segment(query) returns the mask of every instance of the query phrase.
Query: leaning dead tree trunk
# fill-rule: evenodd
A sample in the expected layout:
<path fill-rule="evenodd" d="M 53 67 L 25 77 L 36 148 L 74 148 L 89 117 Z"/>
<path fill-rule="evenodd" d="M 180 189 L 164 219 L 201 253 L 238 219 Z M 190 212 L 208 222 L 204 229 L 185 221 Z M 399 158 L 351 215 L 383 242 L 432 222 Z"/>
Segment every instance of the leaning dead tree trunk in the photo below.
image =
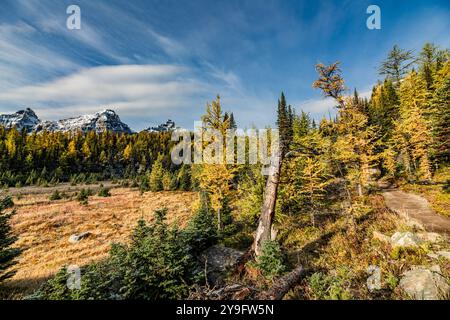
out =
<path fill-rule="evenodd" d="M 262 251 L 262 247 L 264 242 L 268 240 L 271 240 L 272 226 L 274 216 L 279 184 L 281 167 L 282 161 L 282 157 L 277 155 L 273 157 L 271 162 L 269 175 L 266 184 L 262 210 L 258 225 L 256 232 L 255 239 L 253 245 L 253 249 L 256 256 L 260 255 Z"/>
<path fill-rule="evenodd" d="M 288 292 L 293 286 L 297 284 L 300 280 L 306 273 L 302 266 L 299 266 L 286 275 L 278 279 L 272 287 L 268 291 L 260 293 L 257 297 L 257 299 L 264 300 L 281 300 Z"/>

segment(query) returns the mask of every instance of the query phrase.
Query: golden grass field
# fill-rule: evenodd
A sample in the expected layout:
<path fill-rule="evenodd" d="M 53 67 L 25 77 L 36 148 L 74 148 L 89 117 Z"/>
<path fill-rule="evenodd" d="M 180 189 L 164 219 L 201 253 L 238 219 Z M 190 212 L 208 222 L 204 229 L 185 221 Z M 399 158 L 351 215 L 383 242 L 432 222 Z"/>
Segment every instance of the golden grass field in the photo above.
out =
<path fill-rule="evenodd" d="M 20 256 L 16 266 L 17 274 L 7 282 L 7 286 L 17 292 L 31 292 L 35 289 L 47 278 L 54 274 L 64 265 L 81 265 L 106 257 L 112 242 L 126 242 L 138 219 L 143 218 L 148 221 L 152 220 L 154 210 L 164 207 L 168 209 L 168 221 L 184 227 L 192 214 L 191 205 L 197 197 L 196 193 L 190 192 L 162 192 L 156 193 L 148 192 L 141 196 L 138 191 L 127 188 L 111 189 L 112 196 L 106 198 L 95 196 L 89 197 L 89 204 L 85 206 L 74 200 L 67 200 L 49 201 L 50 189 L 48 193 L 24 195 L 14 200 L 16 213 L 11 222 L 14 231 L 19 237 L 16 245 L 25 250 Z M 72 245 L 68 240 L 70 236 L 83 232 L 91 232 L 90 236 L 78 243 Z"/>

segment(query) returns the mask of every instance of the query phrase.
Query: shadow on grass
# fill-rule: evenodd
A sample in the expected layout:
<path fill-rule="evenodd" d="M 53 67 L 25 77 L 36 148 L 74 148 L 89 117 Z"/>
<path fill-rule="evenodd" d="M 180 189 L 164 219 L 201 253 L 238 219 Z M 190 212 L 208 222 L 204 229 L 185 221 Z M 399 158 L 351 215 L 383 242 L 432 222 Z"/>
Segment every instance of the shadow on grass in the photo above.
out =
<path fill-rule="evenodd" d="M 52 277 L 46 277 L 26 279 L 7 279 L 4 283 L 0 284 L 0 300 L 21 300 L 35 292 L 44 283 Z"/>

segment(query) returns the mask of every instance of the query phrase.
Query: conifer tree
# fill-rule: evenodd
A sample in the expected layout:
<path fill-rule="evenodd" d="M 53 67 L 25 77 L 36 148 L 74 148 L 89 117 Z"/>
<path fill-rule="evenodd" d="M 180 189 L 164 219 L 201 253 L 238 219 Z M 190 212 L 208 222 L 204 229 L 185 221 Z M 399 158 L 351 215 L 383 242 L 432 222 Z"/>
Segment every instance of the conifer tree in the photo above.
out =
<path fill-rule="evenodd" d="M 235 120 L 233 112 L 232 113 L 231 111 L 229 120 L 230 122 L 230 129 L 237 129 L 237 125 Z"/>
<path fill-rule="evenodd" d="M 405 78 L 400 87 L 399 93 L 400 103 L 400 119 L 396 121 L 393 136 L 391 142 L 395 150 L 400 154 L 405 171 L 409 178 L 417 178 L 423 180 L 429 180 L 431 177 L 431 171 L 429 155 L 429 149 L 432 142 L 431 140 L 430 123 L 424 115 L 424 110 L 428 109 L 429 97 L 429 93 L 426 86 L 426 81 L 415 72 L 413 71 Z"/>
<path fill-rule="evenodd" d="M 398 45 L 394 45 L 391 51 L 390 51 L 386 60 L 382 62 L 382 64 L 379 69 L 380 75 L 386 75 L 386 77 L 392 79 L 398 87 L 399 86 L 401 78 L 408 73 L 415 61 L 412 50 L 404 50 L 398 47 Z"/>
<path fill-rule="evenodd" d="M 318 79 L 313 83 L 313 87 L 321 90 L 325 97 L 330 97 L 334 99 L 338 102 L 338 107 L 342 107 L 344 102 L 343 94 L 346 89 L 344 80 L 342 76 L 342 72 L 340 68 L 340 62 L 336 62 L 328 66 L 321 64 L 316 65 L 316 70 L 318 73 Z"/>
<path fill-rule="evenodd" d="M 306 207 L 310 214 L 313 225 L 315 224 L 315 216 L 320 205 L 323 201 L 325 194 L 325 188 L 330 182 L 329 177 L 326 173 L 327 168 L 325 163 L 319 160 L 308 157 L 305 161 L 303 168 L 300 174 L 300 182 L 301 188 L 300 193 L 304 196 L 303 201 L 303 205 Z"/>
<path fill-rule="evenodd" d="M 149 186 L 151 191 L 155 192 L 162 191 L 163 189 L 163 178 L 164 172 L 162 164 L 162 160 L 163 156 L 159 155 L 156 161 L 153 163 L 151 171 L 149 177 Z"/>
<path fill-rule="evenodd" d="M 285 153 L 289 150 L 289 147 L 292 141 L 293 135 L 293 124 L 294 116 L 293 111 L 291 106 L 287 106 L 285 96 L 282 91 L 279 101 L 278 99 L 277 118 L 277 125 L 279 132 L 279 137 L 281 152 L 281 156 L 283 157 Z"/>
<path fill-rule="evenodd" d="M 426 82 L 428 91 L 432 89 L 434 79 L 434 75 L 436 71 L 436 62 L 438 49 L 435 45 L 430 43 L 426 43 L 420 53 L 419 59 L 420 63 L 420 70 L 423 77 Z"/>
<path fill-rule="evenodd" d="M 432 110 L 434 110 L 433 121 L 433 134 L 434 140 L 433 149 L 433 153 L 438 163 L 450 163 L 450 62 L 447 62 L 446 66 L 439 72 L 437 74 L 438 81 L 436 81 L 436 88 L 431 102 L 432 106 Z"/>
<path fill-rule="evenodd" d="M 399 102 L 397 93 L 391 79 L 386 79 L 383 84 L 379 84 L 374 87 L 368 109 L 369 119 L 369 124 L 376 126 L 382 140 L 386 142 L 390 139 L 394 124 L 394 120 L 398 119 L 399 115 Z"/>
<path fill-rule="evenodd" d="M 183 164 L 180 169 L 178 173 L 177 182 L 178 180 L 178 188 L 181 190 L 186 191 L 191 190 L 191 171 L 189 167 L 187 165 Z"/>
<path fill-rule="evenodd" d="M 15 272 L 10 268 L 16 264 L 15 258 L 20 254 L 21 250 L 17 248 L 13 248 L 12 246 L 17 239 L 12 233 L 9 221 L 15 212 L 9 213 L 4 212 L 5 209 L 9 208 L 13 205 L 11 198 L 5 198 L 0 201 L 0 283 L 14 275 Z"/>
<path fill-rule="evenodd" d="M 208 143 L 219 143 L 222 153 L 218 158 L 216 163 L 208 163 L 207 157 L 213 156 L 205 153 L 203 156 L 206 163 L 200 165 L 195 176 L 199 183 L 200 188 L 206 192 L 210 199 L 212 209 L 217 213 L 217 223 L 219 232 L 224 228 L 223 213 L 226 202 L 231 195 L 232 191 L 232 183 L 235 172 L 234 166 L 226 164 L 226 146 L 224 143 L 227 131 L 230 129 L 231 119 L 228 113 L 223 112 L 220 101 L 220 95 L 215 100 L 207 104 L 206 114 L 202 118 L 205 132 L 213 132 L 217 132 L 220 136 L 215 135 L 209 138 L 213 139 Z M 207 140 L 202 147 L 206 148 Z"/>

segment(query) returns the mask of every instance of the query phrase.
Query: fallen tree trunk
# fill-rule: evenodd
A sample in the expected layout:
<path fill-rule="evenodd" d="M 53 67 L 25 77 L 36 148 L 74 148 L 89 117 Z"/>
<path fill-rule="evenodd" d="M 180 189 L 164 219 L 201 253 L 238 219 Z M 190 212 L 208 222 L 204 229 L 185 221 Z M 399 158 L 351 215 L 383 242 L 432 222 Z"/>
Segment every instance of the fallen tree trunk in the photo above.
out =
<path fill-rule="evenodd" d="M 260 293 L 257 297 L 257 299 L 264 300 L 281 300 L 288 292 L 293 286 L 295 286 L 306 273 L 305 269 L 301 266 L 299 266 L 286 275 L 278 279 L 272 287 L 267 291 Z"/>

